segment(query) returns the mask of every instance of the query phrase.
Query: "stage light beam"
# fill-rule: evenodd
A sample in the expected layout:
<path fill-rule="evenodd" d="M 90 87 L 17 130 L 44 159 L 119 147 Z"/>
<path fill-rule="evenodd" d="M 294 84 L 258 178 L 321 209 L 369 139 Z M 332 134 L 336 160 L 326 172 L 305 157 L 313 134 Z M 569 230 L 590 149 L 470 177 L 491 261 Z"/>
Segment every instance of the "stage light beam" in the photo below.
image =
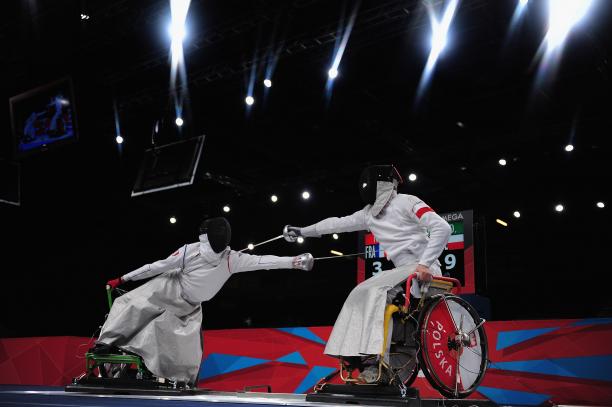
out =
<path fill-rule="evenodd" d="M 432 31 L 431 40 L 431 50 L 420 80 L 417 91 L 417 102 L 419 101 L 431 79 L 432 74 L 439 57 L 446 47 L 448 43 L 448 32 L 458 6 L 458 0 L 450 0 L 445 9 L 441 20 L 438 19 L 431 3 L 427 3 L 427 9 L 430 21 Z"/>

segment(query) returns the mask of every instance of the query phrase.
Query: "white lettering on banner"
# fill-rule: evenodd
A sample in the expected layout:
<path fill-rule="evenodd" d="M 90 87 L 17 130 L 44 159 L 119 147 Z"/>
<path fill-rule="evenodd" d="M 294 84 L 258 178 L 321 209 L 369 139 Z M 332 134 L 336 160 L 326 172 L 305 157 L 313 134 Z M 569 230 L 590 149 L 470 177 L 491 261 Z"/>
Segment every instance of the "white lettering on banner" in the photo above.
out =
<path fill-rule="evenodd" d="M 444 372 L 446 373 L 450 376 L 452 376 L 452 371 L 450 363 L 446 371 Z"/>
<path fill-rule="evenodd" d="M 367 245 L 369 246 L 365 246 L 365 249 L 366 259 L 377 258 L 376 247 L 375 245 Z"/>
<path fill-rule="evenodd" d="M 462 213 L 460 212 L 454 212 L 456 213 L 452 213 L 441 215 L 442 218 L 448 222 L 449 221 L 463 220 L 464 218 Z"/>

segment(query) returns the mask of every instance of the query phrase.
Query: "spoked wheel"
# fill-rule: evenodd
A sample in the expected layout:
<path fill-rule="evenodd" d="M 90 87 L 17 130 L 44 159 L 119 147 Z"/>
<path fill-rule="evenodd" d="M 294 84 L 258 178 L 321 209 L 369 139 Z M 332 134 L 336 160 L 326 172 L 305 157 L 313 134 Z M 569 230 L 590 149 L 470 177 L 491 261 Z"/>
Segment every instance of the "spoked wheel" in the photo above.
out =
<path fill-rule="evenodd" d="M 419 365 L 416 357 L 416 353 L 414 350 L 402 351 L 405 349 L 399 349 L 395 352 L 391 352 L 389 356 L 389 365 L 391 372 L 391 380 L 396 382 L 401 381 L 405 386 L 409 387 L 414 381 L 418 375 Z"/>
<path fill-rule="evenodd" d="M 419 334 L 421 349 L 418 356 L 423 372 L 431 384 L 443 395 L 450 398 L 463 398 L 472 393 L 483 379 L 487 366 L 488 347 L 485 331 L 483 326 L 484 322 L 469 303 L 459 297 L 451 295 L 438 295 L 433 297 L 424 305 L 419 321 Z"/>

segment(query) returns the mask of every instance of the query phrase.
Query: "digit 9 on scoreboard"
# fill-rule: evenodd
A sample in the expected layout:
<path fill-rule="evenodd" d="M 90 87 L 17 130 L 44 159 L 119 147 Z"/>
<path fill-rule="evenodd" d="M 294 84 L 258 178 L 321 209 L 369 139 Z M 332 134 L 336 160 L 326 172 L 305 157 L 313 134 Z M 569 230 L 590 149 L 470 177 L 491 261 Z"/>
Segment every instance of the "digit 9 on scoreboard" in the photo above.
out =
<path fill-rule="evenodd" d="M 473 214 L 471 210 L 439 214 L 451 225 L 452 231 L 447 246 L 439 258 L 442 274 L 447 277 L 457 278 L 462 284 L 461 294 L 470 294 L 475 292 L 474 259 L 473 232 Z M 357 257 L 357 283 L 362 282 L 366 279 L 375 275 L 380 271 L 394 268 L 393 263 L 386 258 L 386 254 L 371 232 L 359 232 L 358 253 L 364 253 L 363 257 Z"/>

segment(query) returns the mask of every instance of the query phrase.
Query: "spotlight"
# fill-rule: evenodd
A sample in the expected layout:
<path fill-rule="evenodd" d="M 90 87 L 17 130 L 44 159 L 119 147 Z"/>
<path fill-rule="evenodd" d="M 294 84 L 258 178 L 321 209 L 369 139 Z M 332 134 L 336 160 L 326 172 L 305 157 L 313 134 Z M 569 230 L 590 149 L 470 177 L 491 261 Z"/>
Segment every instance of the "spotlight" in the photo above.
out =
<path fill-rule="evenodd" d="M 276 195 L 272 195 L 270 198 L 273 203 L 276 203 L 278 201 L 278 197 Z"/>
<path fill-rule="evenodd" d="M 567 144 L 569 145 L 566 145 L 564 149 L 565 149 L 566 152 L 570 152 L 574 150 L 574 146 L 571 144 Z"/>
<path fill-rule="evenodd" d="M 330 250 L 330 253 L 337 256 L 343 256 L 343 253 L 335 250 Z"/>
<path fill-rule="evenodd" d="M 557 204 L 555 207 L 555 211 L 560 212 L 562 212 L 564 210 L 564 206 L 560 204 Z"/>
<path fill-rule="evenodd" d="M 117 144 L 122 144 L 124 140 L 122 136 L 120 135 L 116 136 L 116 140 L 115 138 Z"/>
<path fill-rule="evenodd" d="M 519 0 L 519 5 L 522 7 L 526 6 L 528 2 L 528 0 Z"/>
<path fill-rule="evenodd" d="M 250 106 L 254 104 L 255 101 L 253 97 L 249 95 L 245 99 L 245 103 Z"/>
<path fill-rule="evenodd" d="M 332 237 L 334 240 L 338 240 L 339 239 L 339 235 L 335 233 L 332 235 Z"/>
<path fill-rule="evenodd" d="M 247 247 L 249 249 L 247 250 L 252 250 L 254 249 L 254 245 L 251 243 L 249 243 Z"/>
<path fill-rule="evenodd" d="M 412 173 L 410 175 L 409 173 L 408 179 L 413 182 L 416 181 L 417 177 L 416 174 Z"/>
<path fill-rule="evenodd" d="M 302 198 L 305 200 L 308 200 L 310 197 L 310 193 L 308 191 L 304 191 L 302 194 Z"/>
<path fill-rule="evenodd" d="M 173 216 L 171 217 L 170 217 L 169 221 L 171 224 L 175 224 L 177 221 L 177 219 Z"/>
<path fill-rule="evenodd" d="M 226 205 L 226 206 L 223 207 L 223 211 L 226 213 L 229 213 L 230 211 L 230 207 Z"/>
<path fill-rule="evenodd" d="M 504 221 L 500 219 L 496 219 L 496 222 L 501 225 L 505 227 L 509 226 L 508 225 L 507 222 Z"/>
<path fill-rule="evenodd" d="M 328 72 L 328 77 L 333 80 L 334 79 L 338 76 L 339 72 L 338 72 L 337 68 L 330 68 Z"/>
<path fill-rule="evenodd" d="M 264 79 L 263 83 L 266 88 L 270 88 L 272 86 L 272 82 L 271 80 L 266 78 L 267 79 Z"/>
<path fill-rule="evenodd" d="M 461 128 L 464 128 L 464 123 L 460 121 L 459 121 L 455 123 L 457 124 L 457 126 Z"/>
<path fill-rule="evenodd" d="M 91 17 L 87 14 L 81 13 L 80 16 L 81 20 L 89 20 L 90 18 Z"/>
<path fill-rule="evenodd" d="M 560 46 L 565 40 L 574 26 L 585 16 L 593 0 L 579 0 L 565 1 L 549 0 L 548 6 L 549 20 L 548 31 L 546 35 L 547 47 L 552 50 Z"/>
<path fill-rule="evenodd" d="M 177 117 L 175 120 L 175 124 L 179 127 L 181 127 L 184 123 L 183 119 L 181 117 Z"/>
<path fill-rule="evenodd" d="M 503 159 L 501 159 L 498 161 L 499 165 L 504 166 L 507 164 L 506 160 L 502 158 Z"/>
<path fill-rule="evenodd" d="M 519 211 L 515 211 L 514 210 L 513 215 L 515 218 L 520 218 L 521 215 Z"/>
<path fill-rule="evenodd" d="M 297 238 L 297 242 L 301 244 L 304 242 L 304 238 L 300 236 L 300 237 Z"/>
<path fill-rule="evenodd" d="M 600 202 L 602 201 L 598 202 L 597 201 L 596 206 L 599 208 L 604 208 L 605 206 L 604 202 Z"/>

